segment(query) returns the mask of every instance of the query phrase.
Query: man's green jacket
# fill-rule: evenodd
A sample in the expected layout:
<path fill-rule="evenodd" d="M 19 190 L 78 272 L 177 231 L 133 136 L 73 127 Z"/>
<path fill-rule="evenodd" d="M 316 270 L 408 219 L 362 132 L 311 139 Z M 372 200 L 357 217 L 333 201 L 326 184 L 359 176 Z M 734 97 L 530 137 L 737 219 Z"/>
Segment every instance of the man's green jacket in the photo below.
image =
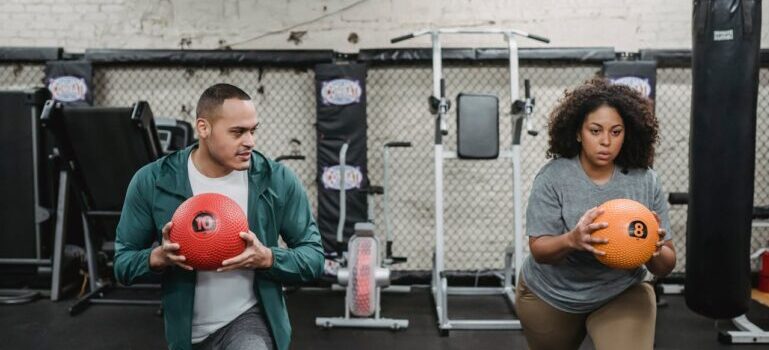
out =
<path fill-rule="evenodd" d="M 277 349 L 288 349 L 290 342 L 291 330 L 283 293 L 282 282 L 305 282 L 318 278 L 323 270 L 324 258 L 319 231 L 313 218 L 305 190 L 295 175 L 285 167 L 254 151 L 251 156 L 251 163 L 248 173 L 248 212 L 249 227 L 264 245 L 272 250 L 274 260 L 271 268 L 256 271 L 253 287 L 259 301 L 259 307 L 269 324 Z M 170 221 L 177 207 L 192 195 L 187 168 L 190 153 L 198 144 L 176 152 L 143 167 L 135 174 L 127 190 L 116 237 L 114 268 L 117 281 L 126 285 L 153 279 L 160 275 L 149 269 L 149 257 L 153 244 L 162 240 L 161 228 Z M 174 266 L 162 271 L 162 302 L 164 313 L 166 338 L 170 349 L 191 349 L 191 329 L 196 273 Z M 282 248 L 277 244 L 279 235 L 289 248 Z"/>

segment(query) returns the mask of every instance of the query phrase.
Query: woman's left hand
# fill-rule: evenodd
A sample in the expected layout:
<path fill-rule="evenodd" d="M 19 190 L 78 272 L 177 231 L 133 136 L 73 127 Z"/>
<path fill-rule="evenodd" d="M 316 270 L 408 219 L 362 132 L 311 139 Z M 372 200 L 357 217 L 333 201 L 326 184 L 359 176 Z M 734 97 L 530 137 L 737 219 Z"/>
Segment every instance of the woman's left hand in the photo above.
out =
<path fill-rule="evenodd" d="M 662 247 L 665 245 L 665 239 L 666 231 L 662 226 L 661 220 L 656 212 L 652 211 L 653 214 L 657 222 L 658 226 L 658 234 L 659 238 L 657 242 L 656 243 L 656 247 L 655 251 L 652 256 L 652 257 L 656 257 L 660 255 Z"/>

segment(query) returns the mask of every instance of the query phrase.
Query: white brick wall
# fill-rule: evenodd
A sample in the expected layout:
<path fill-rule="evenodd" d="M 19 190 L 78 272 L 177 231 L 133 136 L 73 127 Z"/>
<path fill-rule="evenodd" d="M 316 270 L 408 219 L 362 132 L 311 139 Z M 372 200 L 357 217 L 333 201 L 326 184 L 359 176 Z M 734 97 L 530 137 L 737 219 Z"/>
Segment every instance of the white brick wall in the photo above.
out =
<path fill-rule="evenodd" d="M 691 0 L 363 0 L 77 0 L 3 0 L 0 4 L 0 46 L 62 46 L 69 51 L 78 52 L 88 48 L 178 48 L 183 37 L 191 39 L 190 49 L 210 49 L 218 47 L 221 40 L 239 49 L 331 49 L 353 53 L 362 48 L 379 48 L 396 47 L 388 42 L 391 37 L 424 28 L 438 26 L 480 26 L 517 28 L 552 38 L 552 47 L 612 46 L 620 50 L 636 50 L 642 48 L 691 48 Z M 501 39 L 478 37 L 455 37 L 448 39 L 446 46 L 501 46 Z M 290 30 L 307 32 L 298 44 L 287 41 Z M 428 44 L 426 37 L 397 46 L 424 46 Z M 769 43 L 769 25 L 763 25 L 762 47 Z M 354 31 L 359 37 L 358 43 L 348 42 L 348 37 Z M 521 41 L 521 46 L 537 46 L 534 42 Z M 279 31 L 305 22 L 311 22 L 286 31 Z M 764 18 L 768 18 L 768 6 L 764 6 Z M 358 4 L 338 13 L 334 12 L 354 4 Z M 249 40 L 276 31 L 280 32 Z"/>

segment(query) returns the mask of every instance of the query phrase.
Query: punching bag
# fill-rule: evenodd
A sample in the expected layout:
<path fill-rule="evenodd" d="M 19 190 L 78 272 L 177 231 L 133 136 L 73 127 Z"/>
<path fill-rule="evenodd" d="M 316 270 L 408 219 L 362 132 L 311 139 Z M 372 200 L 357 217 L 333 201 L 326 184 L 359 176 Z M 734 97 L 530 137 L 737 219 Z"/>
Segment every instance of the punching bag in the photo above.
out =
<path fill-rule="evenodd" d="M 732 318 L 745 313 L 748 309 L 750 298 L 750 269 L 749 262 L 754 183 L 757 95 L 761 22 L 761 0 L 694 0 L 693 14 L 692 95 L 690 150 L 690 179 L 687 229 L 685 295 L 688 307 L 699 314 L 716 319 Z"/>

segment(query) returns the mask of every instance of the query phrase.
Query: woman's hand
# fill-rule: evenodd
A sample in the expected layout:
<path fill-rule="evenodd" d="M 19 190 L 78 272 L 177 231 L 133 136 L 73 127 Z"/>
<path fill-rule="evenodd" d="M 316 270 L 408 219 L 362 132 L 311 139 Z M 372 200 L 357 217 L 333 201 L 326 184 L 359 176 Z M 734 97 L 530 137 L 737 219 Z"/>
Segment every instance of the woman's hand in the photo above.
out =
<path fill-rule="evenodd" d="M 665 244 L 665 238 L 666 232 L 662 225 L 661 221 L 657 213 L 653 211 L 654 212 L 652 212 L 657 222 L 659 228 L 658 230 L 658 234 L 659 238 L 657 243 L 656 244 L 656 249 L 652 256 L 652 258 L 659 256 L 661 253 L 662 248 Z"/>
<path fill-rule="evenodd" d="M 675 267 L 677 258 L 674 246 L 670 240 L 665 241 L 666 232 L 656 212 L 653 212 L 660 228 L 658 229 L 659 239 L 656 245 L 656 250 L 649 261 L 645 265 L 650 272 L 656 276 L 663 277 L 669 274 Z"/>
<path fill-rule="evenodd" d="M 594 222 L 597 217 L 603 214 L 604 210 L 596 207 L 590 209 L 582 216 L 573 230 L 567 233 L 569 237 L 570 247 L 575 250 L 582 251 L 587 251 L 597 255 L 605 256 L 605 252 L 597 249 L 592 245 L 596 243 L 603 244 L 608 243 L 608 239 L 591 236 L 596 231 L 608 227 L 608 223 L 604 222 Z"/>
<path fill-rule="evenodd" d="M 587 251 L 599 255 L 605 255 L 605 252 L 595 249 L 592 244 L 597 243 L 607 243 L 608 239 L 591 236 L 596 231 L 608 227 L 608 223 L 604 222 L 594 222 L 597 217 L 603 213 L 603 209 L 592 208 L 582 216 L 573 230 L 563 234 L 553 235 L 544 235 L 529 237 L 529 245 L 531 253 L 536 262 L 546 264 L 558 264 L 569 254 L 574 251 Z"/>

